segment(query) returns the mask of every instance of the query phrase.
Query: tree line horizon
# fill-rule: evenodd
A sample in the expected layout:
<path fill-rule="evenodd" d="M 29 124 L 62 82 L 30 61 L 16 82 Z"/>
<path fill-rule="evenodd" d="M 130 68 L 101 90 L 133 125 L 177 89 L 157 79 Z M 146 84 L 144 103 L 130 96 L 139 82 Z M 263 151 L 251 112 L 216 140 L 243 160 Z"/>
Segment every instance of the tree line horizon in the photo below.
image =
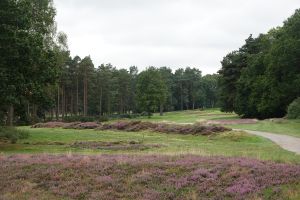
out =
<path fill-rule="evenodd" d="M 127 69 L 118 69 L 110 64 L 102 64 L 95 68 L 90 56 L 81 57 L 77 56 L 72 58 L 68 48 L 67 35 L 62 32 L 57 32 L 55 21 L 56 11 L 52 0 L 2 0 L 0 4 L 1 15 L 0 20 L 0 51 L 1 55 L 0 66 L 0 124 L 6 125 L 19 124 L 27 124 L 48 118 L 52 120 L 59 120 L 69 116 L 104 116 L 140 113 L 150 116 L 153 112 L 176 111 L 203 108 L 212 108 L 219 105 L 224 112 L 235 112 L 243 117 L 254 117 L 258 118 L 275 117 L 280 117 L 284 115 L 289 104 L 300 95 L 300 64 L 299 57 L 300 47 L 299 43 L 300 31 L 300 11 L 296 10 L 295 14 L 284 22 L 284 26 L 273 29 L 268 34 L 262 34 L 257 38 L 249 37 L 241 48 L 228 54 L 221 63 L 222 67 L 218 74 L 210 74 L 203 76 L 199 69 L 190 67 L 180 68 L 174 71 L 168 67 L 158 67 L 150 66 L 146 69 L 139 72 L 137 66 L 132 66 Z"/>

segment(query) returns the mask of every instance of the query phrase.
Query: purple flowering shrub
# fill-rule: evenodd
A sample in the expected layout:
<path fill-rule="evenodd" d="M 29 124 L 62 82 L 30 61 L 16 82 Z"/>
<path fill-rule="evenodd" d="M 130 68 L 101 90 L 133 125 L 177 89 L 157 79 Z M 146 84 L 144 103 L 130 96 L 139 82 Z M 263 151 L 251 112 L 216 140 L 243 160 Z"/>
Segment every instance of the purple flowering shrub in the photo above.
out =
<path fill-rule="evenodd" d="M 101 125 L 95 122 L 73 122 L 69 123 L 61 122 L 47 122 L 45 123 L 38 123 L 30 127 L 35 128 L 58 128 L 75 129 L 95 129 L 99 127 Z"/>
<path fill-rule="evenodd" d="M 101 125 L 95 122 L 84 122 L 82 123 L 76 124 L 72 127 L 75 129 L 95 129 L 99 127 Z"/>
<path fill-rule="evenodd" d="M 87 149 L 93 149 L 112 150 L 146 150 L 152 148 L 158 148 L 162 147 L 162 145 L 156 144 L 142 144 L 142 142 L 138 141 L 117 141 L 111 142 L 93 141 L 77 141 L 70 145 L 70 147 L 76 148 Z"/>
<path fill-rule="evenodd" d="M 277 188 L 285 184 L 300 184 L 300 165 L 281 164 L 268 161 L 261 161 L 253 159 L 220 157 L 205 157 L 189 155 L 176 156 L 140 155 L 97 155 L 93 156 L 77 155 L 16 155 L 12 156 L 0 156 L 0 198 L 7 199 L 16 199 L 17 195 L 22 196 L 26 193 L 28 198 L 36 198 L 37 191 L 43 191 L 57 199 L 67 198 L 72 199 L 143 199 L 147 200 L 172 199 L 248 199 L 254 198 L 261 199 L 263 190 L 267 188 Z"/>
<path fill-rule="evenodd" d="M 55 122 L 38 123 L 31 126 L 31 128 L 57 128 L 64 127 L 65 125 L 65 123 L 63 122 L 57 122 L 53 121 Z"/>
<path fill-rule="evenodd" d="M 155 131 L 165 133 L 187 134 L 200 135 L 211 135 L 217 133 L 228 131 L 232 130 L 230 129 L 225 127 L 219 126 L 210 126 L 198 124 L 189 125 L 171 124 L 167 124 L 161 123 L 153 130 Z"/>
<path fill-rule="evenodd" d="M 213 134 L 227 131 L 231 130 L 231 129 L 220 126 L 211 126 L 198 124 L 188 125 L 173 124 L 161 123 L 156 123 L 137 121 L 120 121 L 118 122 L 111 123 L 107 124 L 104 124 L 97 129 L 98 130 L 113 130 L 134 131 L 140 131 L 147 130 L 164 133 L 188 134 L 201 135 L 209 135 Z"/>
<path fill-rule="evenodd" d="M 66 123 L 60 122 L 56 122 L 40 123 L 32 126 L 32 128 L 48 128 L 61 127 L 69 129 L 85 129 L 108 130 L 118 130 L 131 132 L 142 131 L 146 130 L 164 133 L 186 134 L 201 135 L 210 135 L 231 130 L 231 129 L 225 127 L 213 125 L 204 125 L 200 124 L 186 125 L 174 124 L 160 123 L 156 123 L 137 121 L 116 121 L 118 122 L 99 124 L 95 122 L 86 122 L 82 123 L 78 122 Z"/>

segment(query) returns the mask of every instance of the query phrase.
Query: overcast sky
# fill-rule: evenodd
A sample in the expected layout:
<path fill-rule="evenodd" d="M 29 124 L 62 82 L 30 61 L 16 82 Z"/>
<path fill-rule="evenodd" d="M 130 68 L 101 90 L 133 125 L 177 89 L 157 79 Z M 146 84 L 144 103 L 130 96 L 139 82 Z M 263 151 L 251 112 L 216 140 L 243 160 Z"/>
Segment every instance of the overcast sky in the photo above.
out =
<path fill-rule="evenodd" d="M 266 33 L 271 27 L 281 26 L 283 21 L 294 13 L 295 9 L 300 8 L 300 0 L 249 0 L 245 1 L 239 0 L 54 0 L 57 11 L 57 18 L 58 30 L 67 33 L 69 47 L 72 56 L 78 55 L 82 57 L 90 55 L 96 67 L 102 63 L 111 63 L 118 68 L 127 68 L 135 64 L 141 70 L 149 66 L 167 66 L 175 69 L 188 66 L 199 68 L 204 74 L 217 72 L 221 66 L 220 62 L 227 53 L 240 47 L 251 32 L 255 37 L 260 33 Z"/>

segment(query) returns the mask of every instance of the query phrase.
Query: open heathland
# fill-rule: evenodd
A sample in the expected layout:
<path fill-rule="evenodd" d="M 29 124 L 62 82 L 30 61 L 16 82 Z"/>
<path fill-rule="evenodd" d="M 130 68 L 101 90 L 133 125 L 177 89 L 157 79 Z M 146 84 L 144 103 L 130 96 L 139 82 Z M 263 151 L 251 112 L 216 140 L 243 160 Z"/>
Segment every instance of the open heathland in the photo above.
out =
<path fill-rule="evenodd" d="M 255 119 L 242 119 L 237 115 L 233 113 L 226 113 L 222 112 L 218 109 L 208 109 L 204 110 L 185 111 L 173 112 L 166 112 L 163 116 L 159 116 L 159 114 L 154 114 L 150 119 L 143 117 L 140 119 L 144 121 L 159 122 L 188 123 L 196 123 L 194 122 L 206 124 L 208 122 L 211 124 L 216 124 L 222 126 L 233 128 L 249 130 L 253 130 L 270 132 L 289 135 L 297 137 L 300 137 L 300 120 L 293 120 L 280 118 L 276 119 L 257 120 Z"/>
<path fill-rule="evenodd" d="M 39 199 L 101 199 L 105 200 L 122 199 L 143 199 L 147 200 L 170 199 L 257 199 L 265 198 L 274 199 L 295 199 L 299 197 L 300 193 L 299 187 L 295 190 L 294 186 L 300 186 L 300 165 L 279 164 L 251 159 L 241 158 L 209 157 L 204 157 L 188 155 L 182 156 L 160 156 L 156 155 L 142 156 L 116 155 L 100 155 L 96 156 L 70 155 L 53 156 L 49 155 L 15 155 L 13 156 L 2 156 L 0 160 L 0 176 L 1 180 L 0 187 L 1 194 L 4 199 L 31 199 L 39 195 Z M 293 193 L 288 192 L 293 189 Z"/>
<path fill-rule="evenodd" d="M 4 143 L 0 145 L 0 152 L 5 154 L 26 153 L 67 153 L 71 152 L 75 153 L 94 154 L 102 153 L 117 154 L 123 153 L 128 154 L 165 154 L 172 155 L 185 154 L 208 155 L 217 155 L 241 157 L 250 157 L 258 159 L 270 160 L 293 163 L 300 163 L 300 156 L 282 149 L 277 145 L 266 139 L 260 137 L 247 134 L 243 132 L 232 131 L 215 134 L 208 136 L 204 135 L 180 134 L 169 134 L 150 131 L 141 131 L 135 132 L 119 130 L 66 129 L 60 128 L 41 128 L 19 127 L 18 129 L 28 132 L 30 134 L 29 138 L 18 140 L 16 144 Z M 91 145 L 94 141 L 99 144 L 103 143 L 116 143 L 121 142 L 129 144 L 132 141 L 138 142 L 142 145 L 146 145 L 147 148 L 134 149 L 130 148 L 103 148 L 85 147 L 73 145 L 75 143 L 82 143 L 89 142 Z"/>

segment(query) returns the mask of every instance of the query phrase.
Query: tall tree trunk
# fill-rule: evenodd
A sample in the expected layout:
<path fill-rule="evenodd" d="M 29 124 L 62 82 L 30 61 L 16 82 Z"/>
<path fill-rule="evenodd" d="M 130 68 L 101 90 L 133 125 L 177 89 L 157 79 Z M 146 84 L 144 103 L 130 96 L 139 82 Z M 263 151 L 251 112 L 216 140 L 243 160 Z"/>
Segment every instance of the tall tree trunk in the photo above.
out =
<path fill-rule="evenodd" d="M 72 88 L 71 95 L 71 102 L 70 109 L 71 117 L 74 113 L 74 100 L 73 95 L 74 97 L 73 90 Z"/>
<path fill-rule="evenodd" d="M 181 102 L 181 111 L 183 111 L 183 90 L 182 92 L 183 88 L 182 81 L 180 84 L 180 88 Z"/>
<path fill-rule="evenodd" d="M 107 101 L 107 114 L 110 115 L 110 96 L 108 94 Z"/>
<path fill-rule="evenodd" d="M 160 116 L 163 116 L 163 104 L 161 102 L 160 107 Z"/>
<path fill-rule="evenodd" d="M 14 112 L 14 108 L 12 104 L 10 106 L 9 104 L 8 111 L 8 124 L 9 126 L 13 126 Z"/>
<path fill-rule="evenodd" d="M 27 105 L 27 109 L 26 107 L 27 113 L 26 112 L 27 117 L 27 120 L 30 120 L 30 116 L 31 118 L 30 113 L 30 103 L 28 100 Z"/>
<path fill-rule="evenodd" d="M 62 121 L 64 119 L 65 111 L 65 96 L 64 91 L 65 93 L 64 88 L 64 86 L 62 86 L 61 91 L 61 102 L 62 106 L 61 104 Z"/>
<path fill-rule="evenodd" d="M 100 103 L 99 101 L 100 105 L 98 106 L 100 106 L 99 111 L 99 115 L 102 116 L 102 88 L 101 86 L 100 93 Z"/>
<path fill-rule="evenodd" d="M 60 90 L 58 85 L 57 92 L 57 107 L 56 116 L 56 120 L 59 120 L 60 111 L 59 106 L 60 108 Z"/>
<path fill-rule="evenodd" d="M 36 104 L 33 104 L 32 109 L 32 120 L 34 123 L 38 122 L 38 118 L 37 113 L 38 108 Z"/>
<path fill-rule="evenodd" d="M 51 122 L 53 120 L 54 112 L 53 108 L 52 110 L 51 108 L 50 116 Z"/>
<path fill-rule="evenodd" d="M 85 70 L 84 79 L 84 116 L 87 116 L 87 73 Z"/>
<path fill-rule="evenodd" d="M 79 104 L 79 88 L 78 77 L 77 75 L 76 86 L 76 106 L 75 111 L 77 116 L 78 114 L 79 108 L 78 110 Z"/>

